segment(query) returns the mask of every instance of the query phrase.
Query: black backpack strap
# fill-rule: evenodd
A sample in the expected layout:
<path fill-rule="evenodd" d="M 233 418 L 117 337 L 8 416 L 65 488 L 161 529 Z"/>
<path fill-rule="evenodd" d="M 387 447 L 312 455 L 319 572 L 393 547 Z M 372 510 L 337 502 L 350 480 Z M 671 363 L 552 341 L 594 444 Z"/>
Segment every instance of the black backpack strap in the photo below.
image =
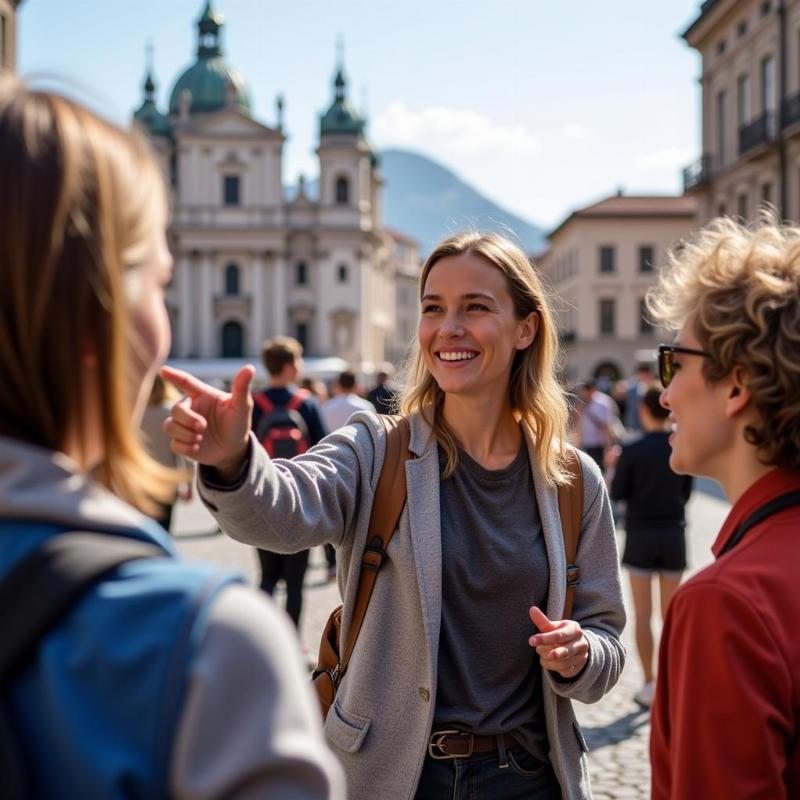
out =
<path fill-rule="evenodd" d="M 795 490 L 781 495 L 769 501 L 757 509 L 741 523 L 719 554 L 719 558 L 734 548 L 749 530 L 771 516 L 787 508 L 800 504 L 800 490 Z"/>
<path fill-rule="evenodd" d="M 0 585 L 0 686 L 4 685 L 22 666 L 35 650 L 41 639 L 57 624 L 88 589 L 106 574 L 125 562 L 143 558 L 165 556 L 167 551 L 157 545 L 122 536 L 87 532 L 67 532 L 52 537 L 12 568 Z"/>

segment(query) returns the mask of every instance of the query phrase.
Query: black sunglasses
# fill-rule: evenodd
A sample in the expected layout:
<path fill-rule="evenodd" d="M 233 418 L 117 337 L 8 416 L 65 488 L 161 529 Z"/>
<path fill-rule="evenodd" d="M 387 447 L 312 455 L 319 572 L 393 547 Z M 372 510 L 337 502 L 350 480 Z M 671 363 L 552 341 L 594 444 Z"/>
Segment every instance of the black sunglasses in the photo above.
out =
<path fill-rule="evenodd" d="M 707 357 L 711 357 L 708 352 L 700 350 L 671 345 L 662 345 L 658 346 L 658 360 L 659 378 L 664 388 L 668 387 L 672 380 L 675 374 L 674 361 L 674 354 L 680 354 L 697 355 Z"/>

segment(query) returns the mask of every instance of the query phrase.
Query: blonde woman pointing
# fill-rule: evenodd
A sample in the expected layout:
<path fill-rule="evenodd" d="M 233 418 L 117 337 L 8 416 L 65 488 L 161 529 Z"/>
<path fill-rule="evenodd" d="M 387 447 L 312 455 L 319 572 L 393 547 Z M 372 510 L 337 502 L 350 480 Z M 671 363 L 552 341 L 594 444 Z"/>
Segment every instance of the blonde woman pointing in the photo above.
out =
<path fill-rule="evenodd" d="M 588 458 L 581 457 L 584 483 L 582 527 L 577 561 L 582 577 L 575 594 L 573 619 L 561 620 L 565 597 L 565 557 L 556 488 L 566 481 L 566 400 L 555 378 L 557 339 L 551 313 L 534 267 L 519 249 L 501 236 L 464 233 L 444 240 L 425 261 L 420 280 L 421 319 L 401 411 L 410 419 L 412 459 L 406 464 L 407 501 L 378 579 L 350 665 L 325 723 L 326 736 L 346 769 L 351 798 L 590 798 L 584 743 L 570 701 L 595 702 L 617 682 L 625 659 L 619 637 L 624 621 L 614 530 L 607 496 L 599 471 Z M 183 373 L 163 371 L 187 395 L 166 425 L 177 451 L 200 461 L 199 490 L 225 531 L 243 542 L 288 552 L 329 542 L 338 548 L 345 631 L 350 619 L 375 488 L 385 454 L 384 426 L 371 414 L 357 414 L 347 425 L 292 461 L 271 460 L 248 432 L 250 367 L 237 374 L 231 394 L 220 393 Z"/>

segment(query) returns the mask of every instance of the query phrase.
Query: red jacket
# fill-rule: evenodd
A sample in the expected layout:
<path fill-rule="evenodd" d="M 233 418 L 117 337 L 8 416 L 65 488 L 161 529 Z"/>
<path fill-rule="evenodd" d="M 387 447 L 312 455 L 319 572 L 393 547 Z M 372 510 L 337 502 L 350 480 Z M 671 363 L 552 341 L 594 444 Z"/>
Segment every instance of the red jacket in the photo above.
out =
<path fill-rule="evenodd" d="M 785 509 L 752 528 L 730 552 L 719 558 L 720 551 L 742 521 L 763 504 L 780 494 L 800 489 L 800 474 L 776 469 L 753 484 L 732 508 L 711 550 L 719 559 L 684 584 L 673 597 L 665 621 L 659 653 L 659 673 L 651 727 L 652 800 L 690 799 L 719 800 L 800 798 L 800 505 Z"/>

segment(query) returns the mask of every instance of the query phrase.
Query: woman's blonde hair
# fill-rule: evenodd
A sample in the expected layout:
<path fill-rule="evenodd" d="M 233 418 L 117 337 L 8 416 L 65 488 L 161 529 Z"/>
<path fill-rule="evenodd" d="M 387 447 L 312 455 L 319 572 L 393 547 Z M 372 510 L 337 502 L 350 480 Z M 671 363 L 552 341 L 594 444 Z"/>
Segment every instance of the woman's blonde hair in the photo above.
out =
<path fill-rule="evenodd" d="M 758 449 L 762 463 L 800 470 L 800 228 L 779 224 L 773 213 L 765 213 L 758 223 L 749 228 L 728 217 L 716 219 L 679 249 L 668 254 L 668 262 L 656 287 L 649 292 L 647 302 L 651 317 L 668 329 L 678 330 L 687 319 L 703 349 L 711 355 L 703 361 L 703 374 L 710 383 L 726 377 L 737 366 L 741 367 L 760 423 L 746 427 L 744 438 Z"/>
<path fill-rule="evenodd" d="M 54 93 L 30 90 L 15 78 L 0 78 L 0 359 L 0 434 L 54 450 L 62 449 L 71 433 L 81 445 L 86 441 L 87 425 L 97 425 L 105 455 L 95 475 L 113 491 L 142 510 L 153 511 L 153 501 L 169 498 L 176 477 L 152 460 L 144 451 L 132 421 L 133 399 L 139 387 L 130 386 L 129 347 L 141 348 L 131 327 L 123 287 L 123 274 L 148 259 L 157 228 L 166 209 L 166 192 L 159 168 L 145 140 L 107 123 L 77 103 Z M 97 360 L 99 381 L 96 390 L 78 380 L 81 361 L 89 350 Z M 84 410 L 92 406 L 94 390 L 100 418 L 87 422 Z"/>
<path fill-rule="evenodd" d="M 515 353 L 510 377 L 509 398 L 512 409 L 521 422 L 530 428 L 534 437 L 536 456 L 550 485 L 562 484 L 567 478 L 564 469 L 567 405 L 566 395 L 556 378 L 559 355 L 557 332 L 542 284 L 532 263 L 520 249 L 506 238 L 495 233 L 461 232 L 444 239 L 432 252 L 423 266 L 420 277 L 419 292 L 421 299 L 430 270 L 443 258 L 468 254 L 480 257 L 503 273 L 514 307 L 516 317 L 521 320 L 535 311 L 539 319 L 538 331 L 532 345 Z M 408 415 L 418 412 L 428 421 L 447 458 L 444 477 L 451 475 L 458 465 L 459 456 L 457 443 L 444 422 L 441 411 L 444 394 L 425 365 L 419 345 L 416 339 L 406 368 L 407 375 L 400 401 L 401 413 Z"/>

